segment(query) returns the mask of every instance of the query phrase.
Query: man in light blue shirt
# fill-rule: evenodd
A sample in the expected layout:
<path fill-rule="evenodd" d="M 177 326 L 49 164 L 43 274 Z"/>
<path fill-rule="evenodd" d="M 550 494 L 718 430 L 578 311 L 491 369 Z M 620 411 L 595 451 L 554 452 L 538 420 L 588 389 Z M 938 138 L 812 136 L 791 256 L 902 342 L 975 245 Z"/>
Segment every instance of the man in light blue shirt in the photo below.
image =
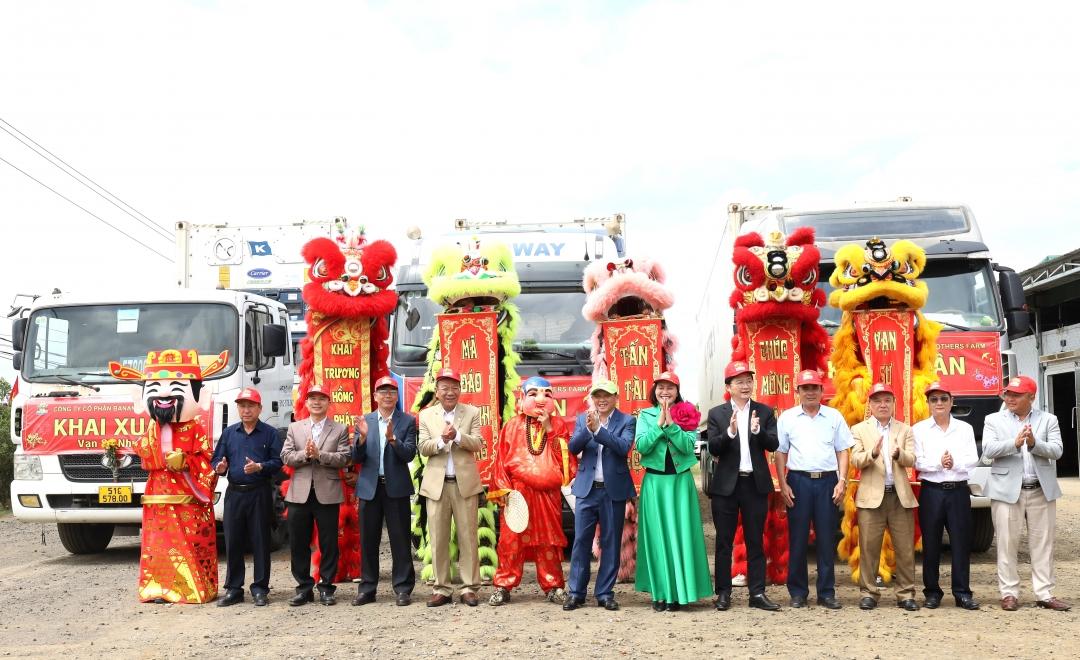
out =
<path fill-rule="evenodd" d="M 821 404 L 823 382 L 820 373 L 807 369 L 798 375 L 796 382 L 800 405 L 784 411 L 778 419 L 779 446 L 775 454 L 775 460 L 780 491 L 788 508 L 789 545 L 788 589 L 793 609 L 805 607 L 809 593 L 807 563 L 807 553 L 811 520 L 816 533 L 817 567 L 816 595 L 818 604 L 831 609 L 839 609 L 841 605 L 835 596 L 835 532 L 838 522 L 838 507 L 845 494 L 848 466 L 848 450 L 855 443 L 844 418 L 837 410 Z"/>

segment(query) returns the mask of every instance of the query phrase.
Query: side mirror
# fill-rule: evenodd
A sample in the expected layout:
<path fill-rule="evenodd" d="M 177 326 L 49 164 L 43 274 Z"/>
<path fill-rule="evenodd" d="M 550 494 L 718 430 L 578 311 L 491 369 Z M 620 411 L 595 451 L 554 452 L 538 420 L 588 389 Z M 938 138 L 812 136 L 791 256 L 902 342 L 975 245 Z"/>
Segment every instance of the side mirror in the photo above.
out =
<path fill-rule="evenodd" d="M 1014 339 L 1028 334 L 1031 328 L 1030 315 L 1027 307 L 1022 283 L 1019 274 L 1010 268 L 998 266 L 998 284 L 1005 315 L 1006 324 L 1009 338 Z"/>
<path fill-rule="evenodd" d="M 28 320 L 25 317 L 17 319 L 12 322 L 11 342 L 14 351 L 20 351 L 24 350 L 24 343 Z"/>
<path fill-rule="evenodd" d="M 284 325 L 278 324 L 267 324 L 262 326 L 261 333 L 261 338 L 262 352 L 265 357 L 278 357 L 286 355 L 288 343 L 288 330 Z"/>
<path fill-rule="evenodd" d="M 12 362 L 13 368 L 16 372 L 20 372 L 22 367 L 23 355 L 22 351 L 15 351 L 12 357 Z"/>
<path fill-rule="evenodd" d="M 411 332 L 417 325 L 420 319 L 420 315 L 418 311 L 415 307 L 410 306 L 407 311 L 406 315 L 405 326 Z"/>

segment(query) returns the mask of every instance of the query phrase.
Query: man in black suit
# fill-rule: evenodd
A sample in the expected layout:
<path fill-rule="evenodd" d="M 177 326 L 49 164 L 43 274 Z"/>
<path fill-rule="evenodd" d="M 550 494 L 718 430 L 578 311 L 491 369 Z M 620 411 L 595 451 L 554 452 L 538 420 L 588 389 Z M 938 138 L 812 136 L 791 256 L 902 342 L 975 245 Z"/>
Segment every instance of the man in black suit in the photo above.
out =
<path fill-rule="evenodd" d="M 749 601 L 751 607 L 772 611 L 781 609 L 765 593 L 766 562 L 763 547 L 763 537 L 769 494 L 774 491 L 765 451 L 775 451 L 778 447 L 776 419 L 771 407 L 751 400 L 754 374 L 746 362 L 734 361 L 726 367 L 724 377 L 730 401 L 713 408 L 708 413 L 708 451 L 715 457 L 714 468 L 708 491 L 716 534 L 715 577 L 716 609 L 723 611 L 730 608 L 732 547 L 741 511 L 745 542 L 747 550 Z"/>
<path fill-rule="evenodd" d="M 376 410 L 359 419 L 355 425 L 352 459 L 361 468 L 354 491 L 359 499 L 361 530 L 361 578 L 357 596 L 351 603 L 356 606 L 374 602 L 379 574 L 379 548 L 384 522 L 388 533 L 392 558 L 392 584 L 398 606 L 409 606 L 415 581 L 410 534 L 411 496 L 414 491 L 408 464 L 416 455 L 417 428 L 415 419 L 397 408 L 399 394 L 398 385 L 392 377 L 382 377 L 375 383 Z"/>

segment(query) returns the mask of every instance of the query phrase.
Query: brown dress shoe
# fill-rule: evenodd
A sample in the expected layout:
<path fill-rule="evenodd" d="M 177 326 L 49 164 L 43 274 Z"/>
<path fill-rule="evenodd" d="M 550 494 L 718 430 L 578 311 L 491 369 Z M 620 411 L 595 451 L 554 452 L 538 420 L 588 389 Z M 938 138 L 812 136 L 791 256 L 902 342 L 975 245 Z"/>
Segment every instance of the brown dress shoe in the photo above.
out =
<path fill-rule="evenodd" d="M 473 592 L 463 592 L 459 597 L 460 602 L 470 607 L 476 607 L 479 601 L 477 595 Z"/>
<path fill-rule="evenodd" d="M 1051 609 L 1057 611 L 1068 611 L 1072 608 L 1069 604 L 1055 597 L 1052 597 L 1046 600 L 1036 601 L 1036 605 L 1041 608 Z"/>
<path fill-rule="evenodd" d="M 1001 609 L 1005 611 L 1015 611 L 1018 609 L 1019 605 L 1017 598 L 1011 595 L 1007 595 L 1001 599 Z"/>
<path fill-rule="evenodd" d="M 427 607 L 437 607 L 450 604 L 452 600 L 450 596 L 439 594 L 433 594 L 427 602 Z"/>

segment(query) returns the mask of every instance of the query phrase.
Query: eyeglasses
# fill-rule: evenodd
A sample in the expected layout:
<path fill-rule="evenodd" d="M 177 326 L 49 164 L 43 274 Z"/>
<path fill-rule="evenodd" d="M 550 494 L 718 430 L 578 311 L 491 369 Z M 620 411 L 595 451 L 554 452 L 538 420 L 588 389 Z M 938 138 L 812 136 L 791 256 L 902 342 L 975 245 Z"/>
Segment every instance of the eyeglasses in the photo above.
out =
<path fill-rule="evenodd" d="M 934 396 L 932 397 L 928 397 L 928 403 L 948 403 L 950 400 L 950 398 L 946 396 Z"/>

